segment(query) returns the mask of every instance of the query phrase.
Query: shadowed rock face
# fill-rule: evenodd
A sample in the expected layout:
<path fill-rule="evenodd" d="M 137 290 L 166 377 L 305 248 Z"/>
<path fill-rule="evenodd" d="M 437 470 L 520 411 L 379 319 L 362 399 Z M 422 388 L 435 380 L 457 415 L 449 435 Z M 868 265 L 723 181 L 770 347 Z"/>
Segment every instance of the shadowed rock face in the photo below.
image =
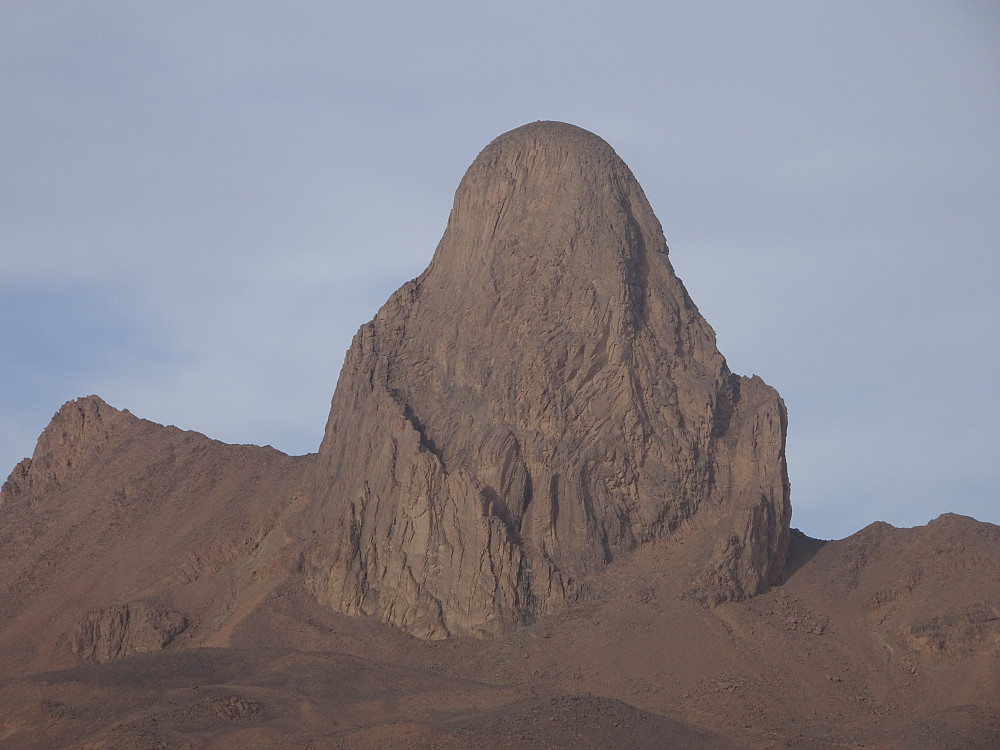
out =
<path fill-rule="evenodd" d="M 790 505 L 784 454 L 786 416 L 779 394 L 758 379 L 731 375 L 713 334 L 671 269 L 662 230 L 633 174 L 607 143 L 587 131 L 562 123 L 537 122 L 502 135 L 483 150 L 461 181 L 446 230 L 428 270 L 396 292 L 371 322 L 359 329 L 345 360 L 318 459 L 305 570 L 311 591 L 334 610 L 381 619 L 423 637 L 496 633 L 560 607 L 585 592 L 588 575 L 640 545 L 685 534 L 704 548 L 690 589 L 710 604 L 752 596 L 778 581 L 787 546 Z"/>

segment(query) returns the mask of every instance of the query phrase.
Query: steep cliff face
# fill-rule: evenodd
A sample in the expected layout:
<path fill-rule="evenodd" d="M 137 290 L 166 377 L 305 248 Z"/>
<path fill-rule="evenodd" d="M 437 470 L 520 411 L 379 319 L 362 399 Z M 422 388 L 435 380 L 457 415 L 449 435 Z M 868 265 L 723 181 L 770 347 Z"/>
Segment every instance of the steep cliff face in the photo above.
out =
<path fill-rule="evenodd" d="M 731 375 L 709 327 L 672 271 L 663 232 L 632 172 L 603 139 L 568 124 L 539 122 L 511 131 L 492 142 L 473 163 L 459 186 L 446 231 L 426 272 L 402 287 L 355 337 L 340 375 L 318 460 L 305 571 L 314 595 L 338 611 L 375 617 L 425 637 L 502 632 L 575 599 L 589 574 L 644 543 L 671 537 L 697 522 L 718 538 L 691 588 L 710 604 L 754 595 L 777 581 L 785 557 L 790 509 L 784 450 L 786 414 L 778 394 L 759 379 Z"/>

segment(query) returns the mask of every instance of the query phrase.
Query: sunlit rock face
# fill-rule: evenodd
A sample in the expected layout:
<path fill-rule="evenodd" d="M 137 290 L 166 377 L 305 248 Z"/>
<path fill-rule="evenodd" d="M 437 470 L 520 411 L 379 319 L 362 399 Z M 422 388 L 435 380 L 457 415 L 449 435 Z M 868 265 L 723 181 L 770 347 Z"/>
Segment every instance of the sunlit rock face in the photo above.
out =
<path fill-rule="evenodd" d="M 487 146 L 470 167 L 458 188 L 448 225 L 428 269 L 397 291 L 354 338 L 339 379 L 320 451 L 306 531 L 309 541 L 303 564 L 309 587 L 320 601 L 341 612 L 371 616 L 426 638 L 501 633 L 587 594 L 587 577 L 641 545 L 685 538 L 700 547 L 689 590 L 710 604 L 752 596 L 778 581 L 785 556 L 791 510 L 784 454 L 786 418 L 782 400 L 763 380 L 732 375 L 713 335 L 671 268 L 662 228 L 630 170 L 606 142 L 585 130 L 562 123 L 538 122 L 505 133 Z"/>

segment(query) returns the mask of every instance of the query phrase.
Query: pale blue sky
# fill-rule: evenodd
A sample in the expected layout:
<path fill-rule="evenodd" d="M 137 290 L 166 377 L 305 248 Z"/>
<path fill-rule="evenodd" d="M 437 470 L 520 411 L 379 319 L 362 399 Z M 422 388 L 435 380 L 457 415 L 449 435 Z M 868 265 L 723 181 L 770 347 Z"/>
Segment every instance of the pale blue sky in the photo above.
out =
<path fill-rule="evenodd" d="M 569 121 L 604 136 L 632 168 L 665 228 L 675 268 L 711 325 L 734 372 L 759 375 L 779 389 L 788 406 L 793 525 L 817 537 L 842 537 L 877 519 L 914 526 L 949 510 L 1000 523 L 1000 413 L 993 387 L 1000 357 L 1000 8 L 993 0 L 911 0 L 906 2 L 468 3 L 179 2 L 4 0 L 0 16 L 0 475 L 14 468 L 63 401 L 92 392 L 143 417 L 235 442 L 270 444 L 293 454 L 317 449 L 344 352 L 353 334 L 396 287 L 425 268 L 443 231 L 457 182 L 481 148 L 499 133 L 538 118 Z"/>

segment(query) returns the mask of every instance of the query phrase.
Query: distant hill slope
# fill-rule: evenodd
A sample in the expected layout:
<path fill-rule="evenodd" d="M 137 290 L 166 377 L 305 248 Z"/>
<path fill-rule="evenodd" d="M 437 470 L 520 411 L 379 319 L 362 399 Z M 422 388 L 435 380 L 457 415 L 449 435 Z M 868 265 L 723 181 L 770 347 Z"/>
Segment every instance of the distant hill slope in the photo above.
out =
<path fill-rule="evenodd" d="M 95 395 L 65 404 L 44 431 L 31 458 L 19 464 L 3 487 L 0 502 L 0 665 L 6 675 L 73 664 L 78 659 L 104 661 L 129 654 L 174 645 L 211 642 L 247 601 L 259 596 L 287 574 L 288 560 L 276 552 L 289 541 L 277 530 L 277 521 L 297 499 L 314 458 L 290 458 L 271 448 L 226 445 L 196 433 L 158 425 L 110 407 Z"/>

